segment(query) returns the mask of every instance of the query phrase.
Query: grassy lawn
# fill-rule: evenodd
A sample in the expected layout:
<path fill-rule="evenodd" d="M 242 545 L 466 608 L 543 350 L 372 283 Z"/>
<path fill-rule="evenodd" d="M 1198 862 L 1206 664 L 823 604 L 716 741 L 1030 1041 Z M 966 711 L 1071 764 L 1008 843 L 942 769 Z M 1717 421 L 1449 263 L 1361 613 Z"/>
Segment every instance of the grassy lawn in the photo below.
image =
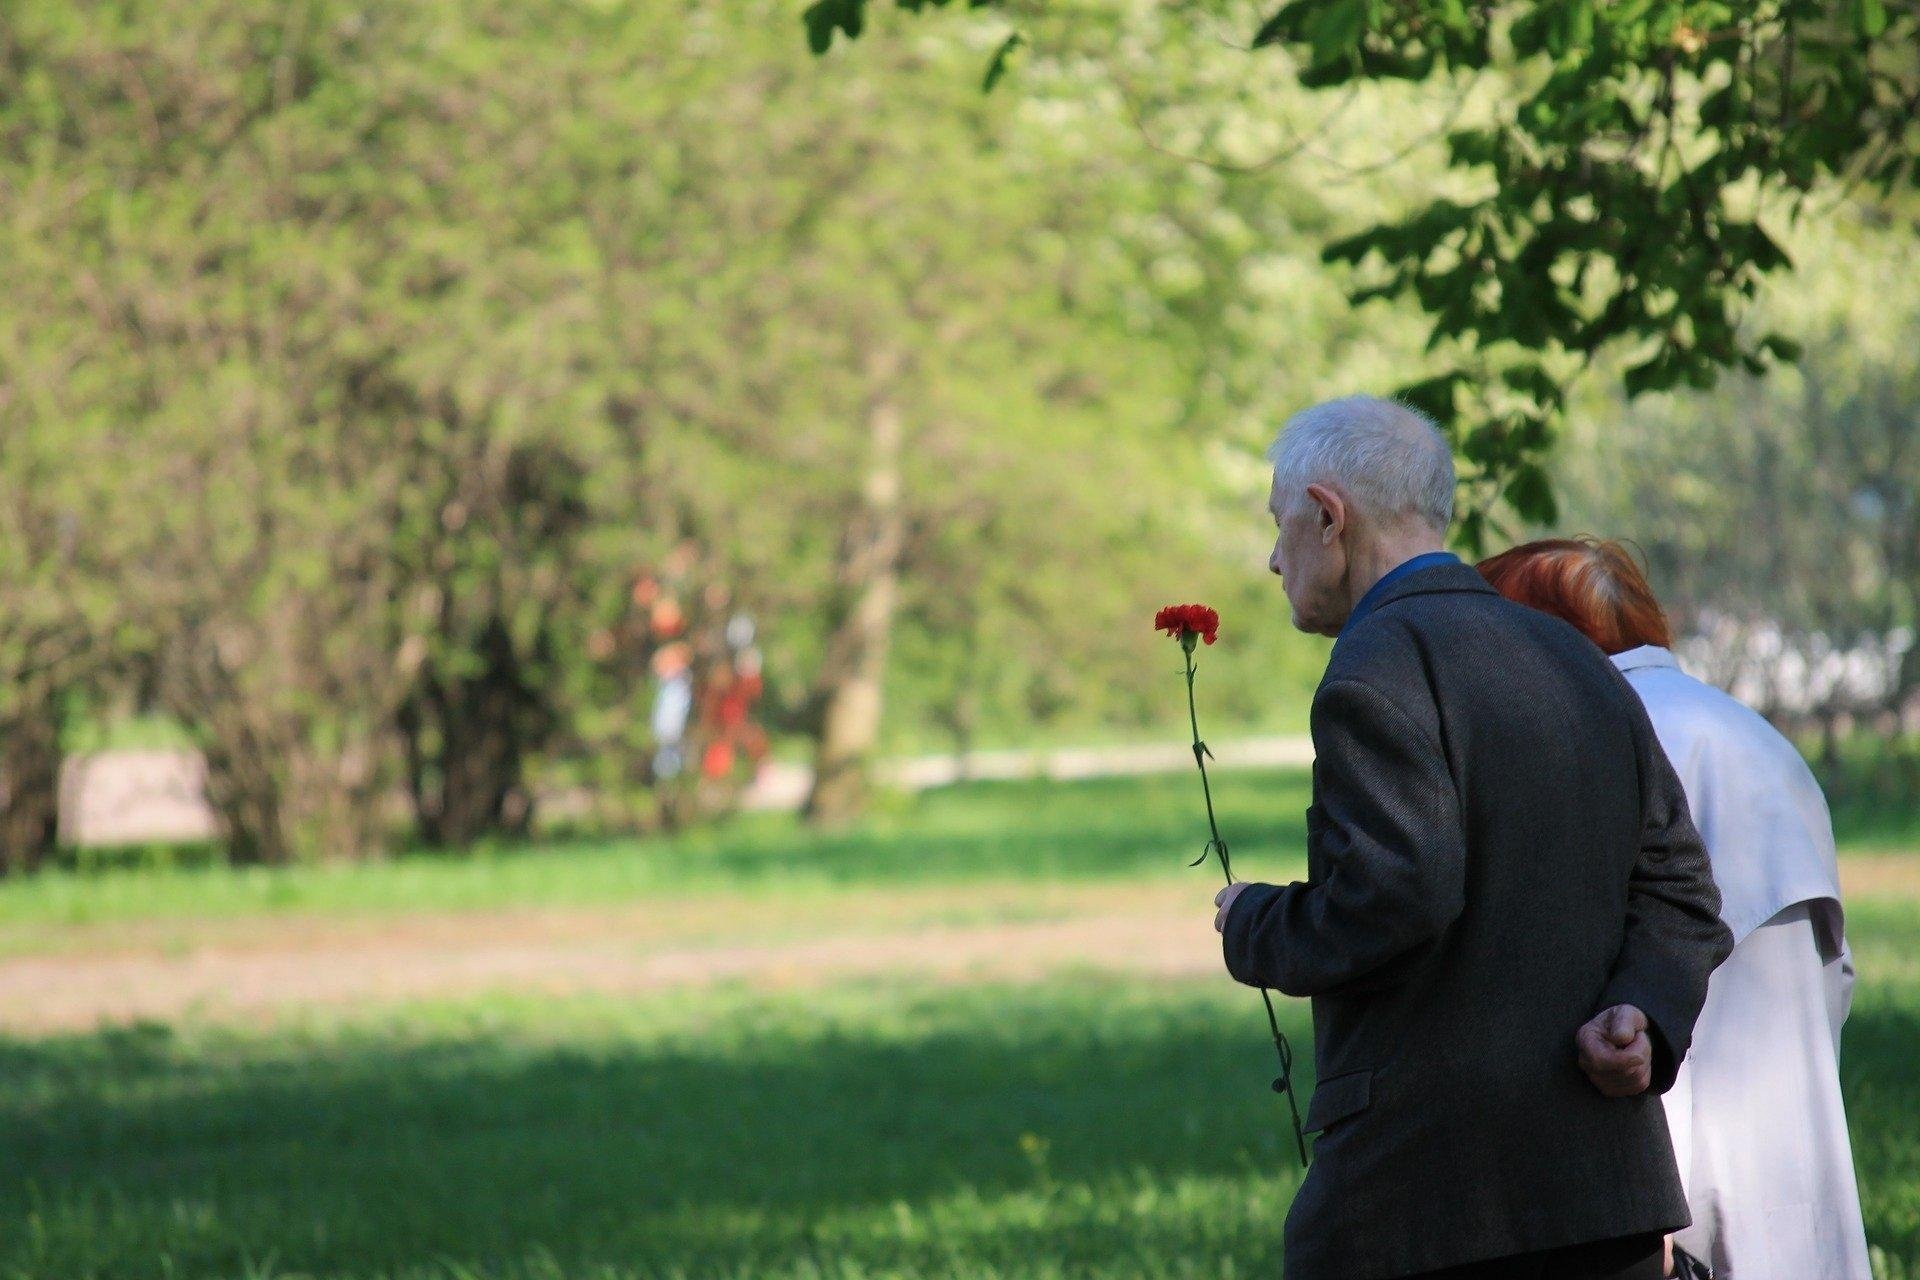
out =
<path fill-rule="evenodd" d="M 1070 979 L 1031 988 L 831 989 L 801 1001 L 730 992 L 646 1004 L 503 999 L 420 1007 L 390 1021 L 281 1026 L 267 1032 L 143 1029 L 6 1048 L 0 1138 L 12 1166 L 0 1208 L 0 1274 L 41 1277 L 144 1276 L 748 1277 L 1245 1275 L 1273 1269 L 1279 1221 L 1297 1177 L 1266 1081 L 1256 1009 L 1219 986 L 1117 984 Z"/>
<path fill-rule="evenodd" d="M 1058 784 L 1044 781 L 983 783 L 885 799 L 875 816 L 844 833 L 811 833 L 786 814 L 747 814 L 710 830 L 653 839 L 588 840 L 495 848 L 466 858 L 421 853 L 371 865 L 322 865 L 234 870 L 219 867 L 126 869 L 93 874 L 62 872 L 0 883 L 0 948 L 16 946 L 38 926 L 169 918 L 192 919 L 279 914 L 406 912 L 580 906 L 657 900 L 666 895 L 717 890 L 758 896 L 838 893 L 851 887 L 1001 881 L 1047 882 L 1200 876 L 1183 865 L 1198 855 L 1207 839 L 1197 777 L 1179 774 Z M 1304 771 L 1231 771 L 1216 776 L 1215 795 L 1242 875 L 1279 874 L 1298 862 L 1309 783 Z"/>
<path fill-rule="evenodd" d="M 512 999 L 420 1006 L 390 1018 L 241 1031 L 147 1027 L 0 1049 L 0 1145 L 10 1165 L 0 1195 L 0 1275 L 28 1277 L 658 1277 L 1037 1277 L 1243 1276 L 1276 1273 L 1278 1226 L 1297 1180 L 1253 1007 L 1225 984 L 1114 982 L 1068 976 L 1042 985 L 919 991 L 894 987 L 837 988 L 798 1000 L 735 991 L 646 1003 Z M 1847 1082 L 1872 1238 L 1903 1276 L 1920 1260 L 1920 983 L 1909 973 L 1871 985 L 1848 1029 Z M 1862 957 L 1870 965 L 1920 945 L 1920 917 L 1876 920 Z M 1292 1033 L 1305 1036 L 1301 1008 L 1288 1006 Z"/>
<path fill-rule="evenodd" d="M 833 896 L 854 887 L 1191 878 L 1184 863 L 1200 853 L 1206 836 L 1195 777 L 1181 774 L 1059 783 L 1041 780 L 974 784 L 882 798 L 875 815 L 844 833 L 811 832 L 787 814 L 746 814 L 707 830 L 650 839 L 591 839 L 497 846 L 463 857 L 419 853 L 369 865 L 331 864 L 233 870 L 217 866 L 130 868 L 91 873 L 61 871 L 0 883 L 0 953 L 38 944 L 52 930 L 75 924 L 299 914 L 377 914 L 643 903 L 701 891 L 764 896 Z M 1214 794 L 1239 873 L 1248 878 L 1273 878 L 1297 870 L 1310 782 L 1303 770 L 1247 770 L 1215 773 Z M 1920 850 L 1920 805 L 1846 807 L 1835 815 L 1843 855 Z"/>
<path fill-rule="evenodd" d="M 247 1024 L 140 1024 L 72 1036 L 0 1038 L 0 1278 L 7 1280 L 334 1278 L 341 1280 L 836 1280 L 1277 1275 L 1279 1226 L 1298 1178 L 1255 999 L 1224 980 L 1121 978 L 1067 969 L 1019 985 L 846 981 L 797 989 L 725 987 L 625 999 L 504 994 L 321 1013 L 289 1011 Z M 297 869 L 256 878 L 157 872 L 0 887 L 0 920 L 29 935 L 152 918 L 209 921 L 636 900 L 670 914 L 732 886 L 763 910 L 804 899 L 816 927 L 931 888 L 1212 878 L 1179 862 L 1199 850 L 1191 778 L 1063 785 L 994 785 L 933 795 L 845 836 L 805 837 L 770 819 L 680 844 L 627 842 L 501 853 L 476 865 L 422 857 L 359 870 Z M 1887 891 L 1849 903 L 1862 982 L 1843 1065 L 1871 1236 L 1883 1278 L 1920 1277 L 1920 902 L 1892 876 Z M 1238 774 L 1224 780 L 1223 820 L 1249 875 L 1285 873 L 1297 855 L 1302 776 Z M 1305 1005 L 1285 1002 L 1282 1017 L 1304 1047 Z"/>

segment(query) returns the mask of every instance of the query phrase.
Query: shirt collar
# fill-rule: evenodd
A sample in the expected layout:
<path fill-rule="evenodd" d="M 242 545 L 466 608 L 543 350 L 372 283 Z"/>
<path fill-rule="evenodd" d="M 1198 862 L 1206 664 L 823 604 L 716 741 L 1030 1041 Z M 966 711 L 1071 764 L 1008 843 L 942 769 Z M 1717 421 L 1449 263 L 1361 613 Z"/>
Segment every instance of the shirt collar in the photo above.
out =
<path fill-rule="evenodd" d="M 1645 645 L 1611 655 L 1611 660 L 1621 672 L 1652 668 L 1666 668 L 1679 669 L 1679 663 L 1671 651 L 1664 647 L 1653 645 Z"/>
<path fill-rule="evenodd" d="M 1350 613 L 1339 634 L 1343 636 L 1379 605 L 1382 597 L 1392 584 L 1416 572 L 1441 565 L 1462 563 L 1457 556 L 1447 551 L 1435 551 L 1414 556 L 1387 572 L 1366 591 Z"/>

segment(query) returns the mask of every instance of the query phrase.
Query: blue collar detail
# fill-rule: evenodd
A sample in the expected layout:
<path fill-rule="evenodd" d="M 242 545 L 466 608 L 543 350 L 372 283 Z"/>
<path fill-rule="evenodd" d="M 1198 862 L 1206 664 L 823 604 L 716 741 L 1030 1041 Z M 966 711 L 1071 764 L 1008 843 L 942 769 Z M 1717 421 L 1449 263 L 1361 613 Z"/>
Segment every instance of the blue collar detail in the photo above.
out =
<path fill-rule="evenodd" d="M 1437 551 L 1417 555 L 1401 563 L 1384 575 L 1366 591 L 1350 613 L 1339 634 L 1342 638 L 1379 604 L 1380 598 L 1390 585 L 1416 572 L 1446 564 L 1461 564 L 1459 557 L 1448 551 Z"/>

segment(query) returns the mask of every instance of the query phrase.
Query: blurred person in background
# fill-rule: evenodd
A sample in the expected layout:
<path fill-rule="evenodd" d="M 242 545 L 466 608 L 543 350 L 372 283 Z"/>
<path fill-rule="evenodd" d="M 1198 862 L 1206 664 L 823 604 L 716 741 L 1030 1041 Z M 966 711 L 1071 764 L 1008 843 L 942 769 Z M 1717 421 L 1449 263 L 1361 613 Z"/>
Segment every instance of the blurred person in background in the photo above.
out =
<path fill-rule="evenodd" d="M 1568 621 L 1607 653 L 1645 704 L 1658 739 L 1679 775 L 1721 893 L 1723 919 L 1737 941 L 1732 955 L 1713 975 L 1689 1056 L 1663 1101 L 1694 1222 L 1675 1236 L 1677 1274 L 1704 1259 L 1718 1280 L 1870 1280 L 1870 1268 L 1836 1063 L 1855 976 L 1846 942 L 1830 816 L 1821 790 L 1799 752 L 1761 716 L 1719 689 L 1684 673 L 1674 659 L 1669 621 L 1632 556 L 1619 543 L 1583 538 L 1543 540 L 1513 548 L 1477 566 L 1503 596 Z"/>
<path fill-rule="evenodd" d="M 691 652 L 687 644 L 677 641 L 663 646 L 654 654 L 651 665 L 656 687 L 650 722 L 656 747 L 651 769 L 658 780 L 678 776 L 684 763 L 683 743 L 694 698 Z"/>
<path fill-rule="evenodd" d="M 767 736 L 751 715 L 764 691 L 761 656 L 754 643 L 756 631 L 752 618 L 744 612 L 731 616 L 724 631 L 726 657 L 716 670 L 703 700 L 702 723 L 706 726 L 708 743 L 703 755 L 702 774 L 711 781 L 720 782 L 730 778 L 738 761 L 744 758 L 750 769 L 756 769 L 767 750 Z"/>

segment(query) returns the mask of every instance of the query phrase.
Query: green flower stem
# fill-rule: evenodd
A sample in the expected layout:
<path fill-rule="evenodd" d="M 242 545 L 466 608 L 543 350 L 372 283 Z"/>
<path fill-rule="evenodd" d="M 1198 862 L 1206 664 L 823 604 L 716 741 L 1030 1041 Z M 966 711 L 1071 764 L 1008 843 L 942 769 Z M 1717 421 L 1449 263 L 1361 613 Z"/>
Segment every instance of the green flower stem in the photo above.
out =
<path fill-rule="evenodd" d="M 1193 752 L 1202 782 L 1210 834 L 1209 844 L 1194 865 L 1204 861 L 1209 853 L 1216 853 L 1227 884 L 1233 883 L 1228 847 L 1219 834 L 1205 761 L 1212 754 L 1200 737 L 1197 725 L 1197 713 L 1193 689 L 1196 672 L 1193 658 L 1196 636 L 1191 632 L 1183 632 L 1180 639 L 1185 663 L 1185 674 Z M 1270 991 L 1263 987 L 1260 991 L 1270 1030 L 1280 1062 L 1281 1074 L 1273 1083 L 1273 1089 L 1286 1097 L 1300 1159 L 1303 1167 L 1309 1162 L 1297 1102 L 1291 1079 L 1292 1051 L 1289 1042 L 1279 1026 Z"/>

